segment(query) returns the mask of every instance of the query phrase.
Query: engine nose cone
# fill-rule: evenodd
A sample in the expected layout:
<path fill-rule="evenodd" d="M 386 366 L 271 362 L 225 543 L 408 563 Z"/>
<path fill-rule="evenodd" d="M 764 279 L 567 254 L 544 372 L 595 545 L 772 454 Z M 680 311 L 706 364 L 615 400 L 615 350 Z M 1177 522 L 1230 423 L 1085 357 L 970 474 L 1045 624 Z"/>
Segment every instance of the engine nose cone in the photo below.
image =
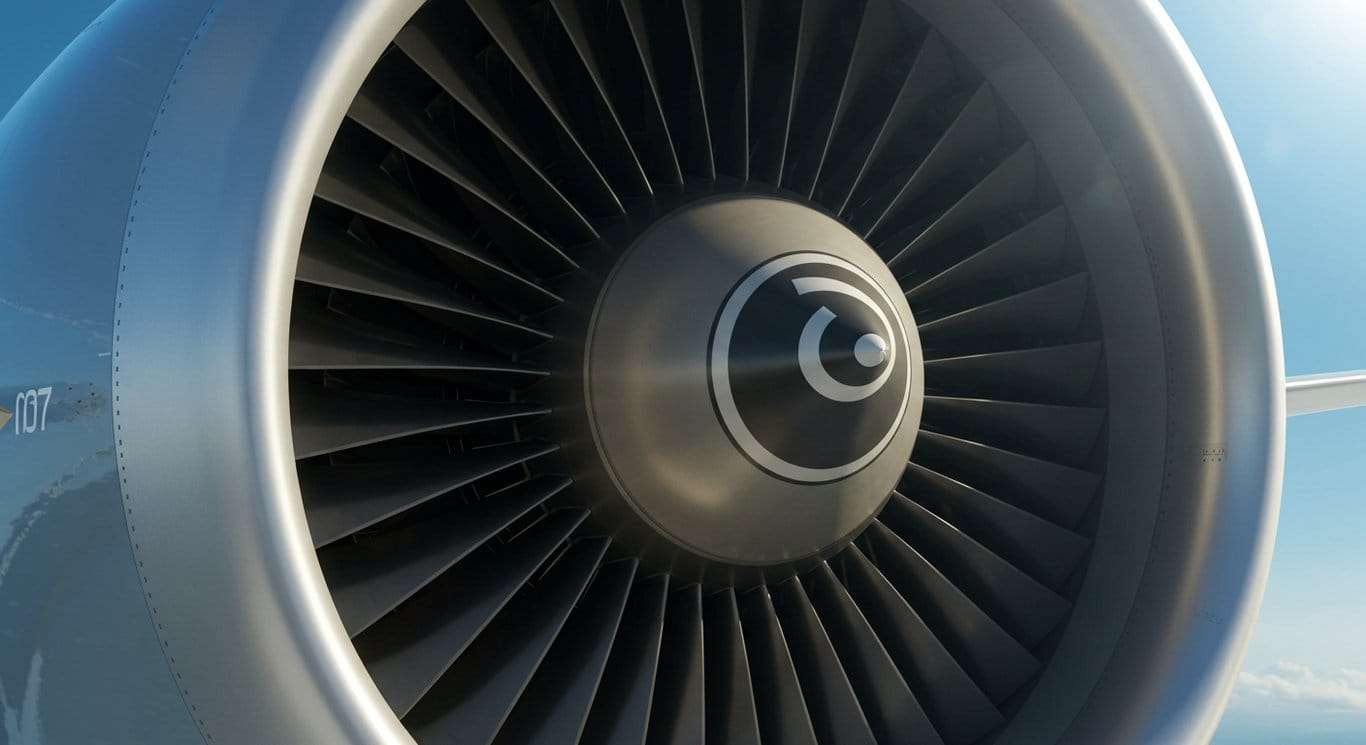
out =
<path fill-rule="evenodd" d="M 741 565 L 777 564 L 820 554 L 840 546 L 870 522 L 900 478 L 913 446 L 923 400 L 922 355 L 910 310 L 885 264 L 856 234 L 817 210 L 779 199 L 745 196 L 717 199 L 684 207 L 653 226 L 624 254 L 601 292 L 588 340 L 585 388 L 596 444 L 609 473 L 624 498 L 645 521 L 682 548 L 706 558 Z"/>
<path fill-rule="evenodd" d="M 888 355 L 888 346 L 886 340 L 875 334 L 870 333 L 860 338 L 855 346 L 854 354 L 859 363 L 866 367 L 877 367 L 884 363 Z"/>
<path fill-rule="evenodd" d="M 845 478 L 869 464 L 893 438 L 907 410 L 912 380 L 907 330 L 890 297 L 874 279 L 851 261 L 825 253 L 804 251 L 777 256 L 747 275 L 731 294 L 718 316 L 710 352 L 710 380 L 716 409 L 731 439 L 752 462 L 774 475 L 796 483 L 817 483 Z M 860 350 L 873 364 L 860 362 Z"/>

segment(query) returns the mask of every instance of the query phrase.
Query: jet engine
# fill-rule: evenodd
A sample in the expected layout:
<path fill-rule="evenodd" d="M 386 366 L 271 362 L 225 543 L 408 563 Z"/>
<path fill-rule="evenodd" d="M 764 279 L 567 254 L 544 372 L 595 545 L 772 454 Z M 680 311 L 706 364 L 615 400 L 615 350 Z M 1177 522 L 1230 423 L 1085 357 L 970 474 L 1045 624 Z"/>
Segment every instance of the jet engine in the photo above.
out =
<path fill-rule="evenodd" d="M 0 124 L 0 395 L 6 531 L 0 531 L 0 701 L 9 742 L 99 742 L 819 745 L 1193 743 L 1208 741 L 1229 696 L 1266 580 L 1279 500 L 1285 409 L 1279 320 L 1262 229 L 1243 167 L 1219 110 L 1190 53 L 1156 0 L 120 0 L 79 36 Z"/>

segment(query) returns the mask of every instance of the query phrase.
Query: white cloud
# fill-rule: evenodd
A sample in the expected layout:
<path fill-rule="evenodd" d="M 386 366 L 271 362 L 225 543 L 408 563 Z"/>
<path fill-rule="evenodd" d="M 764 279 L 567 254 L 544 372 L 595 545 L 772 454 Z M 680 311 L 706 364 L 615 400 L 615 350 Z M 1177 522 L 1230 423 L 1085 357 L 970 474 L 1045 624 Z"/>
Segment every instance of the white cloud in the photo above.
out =
<path fill-rule="evenodd" d="M 1245 700 L 1290 702 L 1311 705 L 1320 709 L 1343 711 L 1366 711 L 1366 672 L 1348 669 L 1316 670 L 1292 662 L 1281 662 L 1260 674 L 1247 672 L 1240 673 L 1235 696 Z"/>

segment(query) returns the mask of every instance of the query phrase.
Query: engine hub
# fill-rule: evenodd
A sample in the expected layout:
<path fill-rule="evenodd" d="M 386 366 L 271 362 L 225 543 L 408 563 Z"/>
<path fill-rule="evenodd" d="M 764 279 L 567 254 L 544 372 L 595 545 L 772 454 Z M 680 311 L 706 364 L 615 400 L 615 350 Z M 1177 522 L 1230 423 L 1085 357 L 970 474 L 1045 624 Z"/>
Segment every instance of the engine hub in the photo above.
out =
<path fill-rule="evenodd" d="M 877 513 L 903 473 L 915 439 L 923 403 L 922 354 L 911 311 L 884 261 L 851 230 L 815 209 L 784 200 L 746 195 L 707 200 L 679 209 L 652 226 L 623 254 L 601 292 L 588 334 L 584 390 L 597 450 L 616 489 L 647 524 L 682 548 L 708 559 L 749 566 L 779 564 L 829 552 L 858 534 Z"/>

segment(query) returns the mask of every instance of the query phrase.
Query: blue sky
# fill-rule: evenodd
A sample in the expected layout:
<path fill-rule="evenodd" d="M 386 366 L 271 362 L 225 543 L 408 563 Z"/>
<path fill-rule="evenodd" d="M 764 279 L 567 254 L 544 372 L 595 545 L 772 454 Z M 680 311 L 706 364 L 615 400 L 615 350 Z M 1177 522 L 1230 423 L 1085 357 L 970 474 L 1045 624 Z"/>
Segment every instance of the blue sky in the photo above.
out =
<path fill-rule="evenodd" d="M 1266 227 L 1282 311 L 1288 373 L 1295 374 L 1366 368 L 1366 204 L 1366 0 L 1168 0 L 1165 4 L 1206 73 L 1243 153 Z M 1366 452 L 1366 409 L 1295 418 L 1289 422 L 1285 487 L 1275 559 L 1262 614 L 1237 693 L 1215 741 L 1216 745 L 1331 745 L 1366 742 L 1366 646 Z"/>
<path fill-rule="evenodd" d="M 1366 102 L 1366 0 L 1166 0 L 1167 7 L 1208 76 L 1246 160 L 1268 234 L 1283 315 L 1289 374 L 1366 368 Z M 1344 745 L 1366 741 L 1366 492 L 1366 409 L 1290 420 L 1285 490 L 1275 561 L 1262 615 L 1238 688 L 1215 745 Z M 71 38 L 108 3 L 103 0 L 0 0 L 0 112 L 4 112 Z"/>

